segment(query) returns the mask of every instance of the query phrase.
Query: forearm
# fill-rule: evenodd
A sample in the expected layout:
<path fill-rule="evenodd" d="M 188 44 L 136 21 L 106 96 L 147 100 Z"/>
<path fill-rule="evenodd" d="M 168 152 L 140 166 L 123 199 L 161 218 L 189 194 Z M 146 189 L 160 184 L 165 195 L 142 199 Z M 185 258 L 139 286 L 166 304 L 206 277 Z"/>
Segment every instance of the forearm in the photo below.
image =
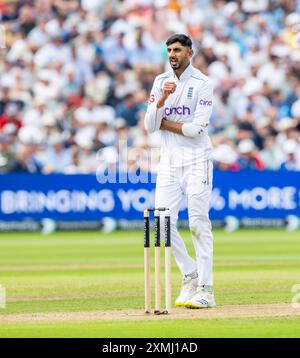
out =
<path fill-rule="evenodd" d="M 157 94 L 160 92 L 160 85 L 154 84 L 152 92 L 150 95 L 150 98 L 148 107 L 145 118 L 145 127 L 148 132 L 153 132 L 160 129 L 164 129 L 161 124 L 163 119 L 165 102 L 171 94 L 175 92 L 176 88 L 176 84 L 173 82 L 166 82 L 163 87 L 163 90 L 159 97 Z M 174 128 L 176 127 L 170 125 L 165 128 L 166 130 L 175 131 L 175 133 L 179 132 L 179 128 Z M 159 99 L 156 102 L 155 99 L 157 98 Z"/>
<path fill-rule="evenodd" d="M 158 109 L 163 107 L 165 104 L 165 102 L 167 98 L 165 96 L 161 96 L 158 101 L 157 100 L 156 106 Z"/>
<path fill-rule="evenodd" d="M 167 98 L 167 97 L 163 95 L 159 95 L 160 87 L 157 83 L 157 81 L 155 81 L 150 96 L 147 109 L 144 120 L 144 125 L 146 130 L 150 133 L 152 133 L 160 129 L 162 119 L 164 114 L 164 105 Z"/>
<path fill-rule="evenodd" d="M 150 111 L 147 111 L 146 115 L 144 120 L 145 128 L 149 133 L 152 133 L 160 129 L 160 124 L 161 126 L 160 119 L 162 116 L 162 114 L 157 112 L 159 111 L 155 108 Z"/>
<path fill-rule="evenodd" d="M 182 129 L 182 125 L 183 124 L 179 123 L 165 119 L 164 117 L 161 122 L 160 130 L 165 130 L 178 134 L 183 135 Z"/>
<path fill-rule="evenodd" d="M 148 132 L 151 133 L 157 130 L 162 129 L 161 126 L 161 122 L 163 119 L 164 107 L 166 99 L 166 98 L 162 96 L 158 100 L 158 101 L 149 106 L 145 116 L 145 127 Z"/>

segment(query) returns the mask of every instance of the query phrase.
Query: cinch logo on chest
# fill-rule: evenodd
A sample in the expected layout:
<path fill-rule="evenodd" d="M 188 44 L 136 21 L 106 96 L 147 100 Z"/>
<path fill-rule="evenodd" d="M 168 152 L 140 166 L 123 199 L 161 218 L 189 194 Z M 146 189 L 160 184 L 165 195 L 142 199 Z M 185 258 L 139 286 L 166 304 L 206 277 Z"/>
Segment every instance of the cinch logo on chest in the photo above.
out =
<path fill-rule="evenodd" d="M 166 107 L 164 110 L 164 112 L 166 116 L 175 115 L 190 115 L 191 113 L 190 108 L 186 106 L 182 105 L 184 106 L 172 107 Z"/>

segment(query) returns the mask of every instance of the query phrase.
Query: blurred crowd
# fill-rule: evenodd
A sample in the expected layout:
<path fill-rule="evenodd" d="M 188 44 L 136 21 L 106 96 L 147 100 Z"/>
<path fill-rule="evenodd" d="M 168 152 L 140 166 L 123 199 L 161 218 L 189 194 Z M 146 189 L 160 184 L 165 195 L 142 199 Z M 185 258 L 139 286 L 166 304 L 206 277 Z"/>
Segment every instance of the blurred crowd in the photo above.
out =
<path fill-rule="evenodd" d="M 0 172 L 61 173 L 92 173 L 107 167 L 129 168 L 127 170 L 145 169 L 150 160 L 154 169 L 159 156 L 153 148 L 159 147 L 160 137 L 159 132 L 148 135 L 144 128 L 143 121 L 149 95 L 155 75 L 169 69 L 165 41 L 172 33 L 185 33 L 192 38 L 194 49 L 193 65 L 213 79 L 215 88 L 213 113 L 211 118 L 210 133 L 214 147 L 213 159 L 219 169 L 300 170 L 300 1 L 292 0 L 188 0 L 184 1 L 158 0 L 125 0 L 121 1 L 89 0 L 0 0 Z"/>

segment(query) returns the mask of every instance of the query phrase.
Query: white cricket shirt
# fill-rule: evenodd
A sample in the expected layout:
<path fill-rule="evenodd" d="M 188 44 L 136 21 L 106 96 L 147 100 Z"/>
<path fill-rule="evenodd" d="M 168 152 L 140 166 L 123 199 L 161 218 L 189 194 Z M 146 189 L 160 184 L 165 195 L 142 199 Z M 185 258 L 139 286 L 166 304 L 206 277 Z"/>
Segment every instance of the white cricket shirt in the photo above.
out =
<path fill-rule="evenodd" d="M 213 88 L 212 83 L 207 76 L 204 75 L 190 64 L 178 79 L 173 70 L 168 71 L 156 77 L 152 89 L 145 118 L 145 128 L 151 133 L 159 130 L 163 118 L 183 124 L 182 131 L 184 135 L 176 134 L 166 130 L 161 130 L 161 155 L 162 159 L 168 159 L 169 163 L 173 166 L 191 165 L 211 159 L 212 145 L 208 133 L 208 126 L 213 104 Z M 168 97 L 163 107 L 157 109 L 157 102 L 162 94 L 163 90 L 163 84 L 168 81 L 176 82 L 176 91 Z"/>

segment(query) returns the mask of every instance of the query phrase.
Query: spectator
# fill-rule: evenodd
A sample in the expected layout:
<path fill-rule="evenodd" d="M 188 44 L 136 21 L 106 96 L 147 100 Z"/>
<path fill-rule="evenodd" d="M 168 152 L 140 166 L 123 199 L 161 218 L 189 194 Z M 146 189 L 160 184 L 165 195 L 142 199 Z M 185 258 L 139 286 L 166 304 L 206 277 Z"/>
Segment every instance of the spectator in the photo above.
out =
<path fill-rule="evenodd" d="M 38 153 L 40 145 L 43 140 L 43 134 L 41 130 L 34 127 L 27 126 L 20 129 L 18 133 L 18 137 L 20 141 L 20 143 L 17 148 L 16 153 L 15 160 L 11 162 L 8 170 L 9 172 L 24 173 L 42 173 L 43 166 L 41 162 L 38 158 Z"/>
<path fill-rule="evenodd" d="M 103 56 L 109 70 L 114 74 L 115 74 L 122 70 L 128 66 L 128 52 L 124 44 L 124 38 L 125 34 L 121 32 L 115 37 L 111 35 L 105 38 L 102 45 Z"/>
<path fill-rule="evenodd" d="M 63 32 L 57 31 L 51 35 L 51 42 L 47 43 L 38 49 L 34 56 L 34 61 L 36 66 L 40 68 L 44 68 L 54 62 L 59 62 L 65 65 L 71 63 L 71 50 L 69 46 L 63 42 Z"/>
<path fill-rule="evenodd" d="M 281 163 L 282 157 L 282 156 L 281 152 L 279 148 L 276 144 L 274 138 L 271 136 L 267 136 L 264 140 L 264 148 L 261 152 L 261 158 L 264 164 L 265 168 L 271 170 L 275 170 L 279 169 Z"/>
<path fill-rule="evenodd" d="M 24 145 L 20 145 L 16 153 L 16 157 L 9 167 L 8 172 L 19 173 L 41 173 L 42 171 L 42 164 L 37 160 L 36 156 L 37 150 L 37 146 L 34 144 L 28 144 Z"/>
<path fill-rule="evenodd" d="M 135 102 L 135 100 L 133 94 L 127 94 L 123 99 L 121 103 L 117 106 L 116 111 L 116 115 L 125 119 L 128 125 L 132 127 L 137 125 L 139 108 Z"/>
<path fill-rule="evenodd" d="M 40 47 L 45 45 L 49 40 L 49 35 L 46 31 L 47 18 L 44 15 L 37 20 L 37 25 L 29 32 L 28 37 L 28 43 L 30 47 L 33 51 L 35 51 Z"/>
<path fill-rule="evenodd" d="M 30 31 L 34 28 L 36 24 L 35 21 L 35 11 L 34 7 L 33 7 L 26 5 L 22 7 L 21 7 L 19 15 L 18 22 L 20 25 L 21 30 L 27 35 L 28 35 Z"/>
<path fill-rule="evenodd" d="M 147 67 L 155 65 L 159 67 L 159 66 L 162 62 L 162 58 L 158 55 L 153 43 L 151 47 L 146 45 L 145 41 L 143 41 L 143 29 L 139 27 L 139 31 L 137 33 L 136 38 L 136 42 L 134 48 L 130 51 L 129 58 L 129 64 L 134 68 Z"/>
<path fill-rule="evenodd" d="M 49 147 L 45 151 L 45 152 L 39 155 L 39 159 L 43 164 L 43 173 L 47 174 L 52 173 L 63 173 L 66 167 L 70 166 L 72 162 L 72 155 L 69 149 L 64 146 L 64 140 L 61 134 L 57 133 L 53 133 L 47 140 Z"/>
<path fill-rule="evenodd" d="M 285 142 L 284 147 L 284 151 L 286 155 L 286 158 L 281 165 L 280 168 L 284 170 L 290 170 L 299 171 L 300 169 L 300 147 L 298 143 L 294 140 L 290 139 Z"/>
<path fill-rule="evenodd" d="M 12 142 L 9 137 L 8 135 L 0 134 L 0 173 L 4 173 L 8 172 L 12 162 L 13 162 L 15 158 L 14 154 L 12 150 Z"/>
<path fill-rule="evenodd" d="M 41 127 L 43 126 L 43 122 L 41 120 L 42 116 L 45 114 L 47 106 L 46 105 L 46 101 L 42 98 L 44 97 L 36 97 L 33 103 L 32 102 L 32 107 L 27 106 L 27 108 L 24 114 L 24 116 L 23 121 L 25 126 L 27 125 L 37 127 Z"/>
<path fill-rule="evenodd" d="M 262 170 L 264 169 L 264 165 L 256 149 L 253 141 L 249 139 L 244 139 L 238 144 L 238 148 L 239 156 L 237 160 L 237 164 L 239 169 L 249 169 Z"/>
<path fill-rule="evenodd" d="M 223 170 L 237 170 L 240 168 L 239 167 L 236 162 L 237 160 L 237 155 L 234 149 L 227 144 L 221 144 L 214 149 L 213 154 L 213 159 L 215 163 L 216 168 Z"/>
<path fill-rule="evenodd" d="M 5 108 L 10 101 L 11 101 L 9 93 L 9 87 L 3 87 L 1 88 L 0 89 L 0 117 L 4 114 Z"/>
<path fill-rule="evenodd" d="M 17 105 L 13 103 L 11 103 L 6 106 L 4 114 L 0 117 L 0 132 L 4 132 L 6 127 L 7 126 L 9 125 L 14 127 L 17 132 L 21 127 L 22 125 L 22 121 L 19 115 L 19 110 Z"/>

